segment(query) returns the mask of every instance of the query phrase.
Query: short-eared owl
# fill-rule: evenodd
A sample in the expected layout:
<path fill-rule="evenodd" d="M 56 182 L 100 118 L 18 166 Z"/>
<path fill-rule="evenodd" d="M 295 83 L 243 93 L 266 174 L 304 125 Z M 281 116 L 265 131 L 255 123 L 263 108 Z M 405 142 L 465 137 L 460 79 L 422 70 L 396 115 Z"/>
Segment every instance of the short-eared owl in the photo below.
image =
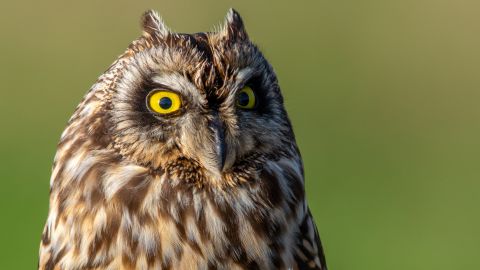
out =
<path fill-rule="evenodd" d="M 146 12 L 142 19 L 143 32 L 99 79 L 80 103 L 62 135 L 54 161 L 50 184 L 50 208 L 41 243 L 39 269 L 327 269 L 317 230 L 305 199 L 303 166 L 275 73 L 260 51 L 249 39 L 239 14 L 230 9 L 225 24 L 218 31 L 190 34 L 174 33 L 167 29 L 158 15 L 152 11 Z"/>

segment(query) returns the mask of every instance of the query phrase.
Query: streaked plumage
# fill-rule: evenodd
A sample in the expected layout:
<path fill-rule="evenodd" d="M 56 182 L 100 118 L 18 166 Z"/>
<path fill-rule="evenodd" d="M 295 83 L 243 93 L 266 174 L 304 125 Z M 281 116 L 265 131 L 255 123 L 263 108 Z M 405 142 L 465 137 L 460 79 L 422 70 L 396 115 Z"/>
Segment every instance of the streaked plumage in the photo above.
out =
<path fill-rule="evenodd" d="M 324 256 L 316 228 L 305 199 L 303 166 L 274 71 L 257 48 L 249 39 L 239 15 L 232 9 L 228 14 L 223 28 L 215 32 L 191 34 L 178 34 L 169 31 L 155 12 L 149 11 L 143 16 L 142 23 L 144 31 L 98 80 L 77 108 L 61 137 L 54 163 L 51 179 L 50 210 L 41 241 L 39 269 L 326 269 Z M 180 110 L 164 115 L 154 113 L 146 101 L 156 89 L 166 89 L 182 98 Z M 251 109 L 239 103 L 239 93 L 245 86 L 252 88 L 256 100 Z M 168 101 L 160 106 L 171 106 L 172 99 Z"/>

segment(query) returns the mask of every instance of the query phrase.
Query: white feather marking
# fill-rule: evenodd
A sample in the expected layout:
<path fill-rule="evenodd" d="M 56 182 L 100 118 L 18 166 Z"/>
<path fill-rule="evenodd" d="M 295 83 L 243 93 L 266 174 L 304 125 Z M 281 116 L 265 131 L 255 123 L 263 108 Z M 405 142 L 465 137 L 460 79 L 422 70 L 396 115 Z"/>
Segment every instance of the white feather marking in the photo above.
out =
<path fill-rule="evenodd" d="M 86 149 L 84 149 L 79 152 L 77 152 L 66 162 L 65 169 L 66 176 L 69 176 L 69 179 L 77 179 L 78 169 L 80 164 L 85 160 L 85 155 L 86 157 L 87 153 Z"/>
<path fill-rule="evenodd" d="M 139 241 L 139 246 L 143 248 L 144 251 L 148 254 L 155 254 L 157 250 L 158 246 L 157 247 L 158 235 L 156 230 L 157 229 L 150 226 L 142 226 L 138 223 L 138 227 L 143 229 L 139 230 L 135 230 L 135 237 L 137 237 Z"/>
<path fill-rule="evenodd" d="M 119 166 L 115 169 L 111 170 L 105 174 L 103 182 L 103 187 L 105 195 L 107 200 L 109 200 L 125 185 L 136 176 L 144 173 L 148 170 L 144 167 L 142 167 L 135 165 L 125 165 L 123 166 Z"/>
<path fill-rule="evenodd" d="M 107 217 L 106 212 L 104 207 L 102 207 L 97 210 L 93 223 L 93 227 L 98 231 L 101 231 L 105 229 L 107 221 Z"/>

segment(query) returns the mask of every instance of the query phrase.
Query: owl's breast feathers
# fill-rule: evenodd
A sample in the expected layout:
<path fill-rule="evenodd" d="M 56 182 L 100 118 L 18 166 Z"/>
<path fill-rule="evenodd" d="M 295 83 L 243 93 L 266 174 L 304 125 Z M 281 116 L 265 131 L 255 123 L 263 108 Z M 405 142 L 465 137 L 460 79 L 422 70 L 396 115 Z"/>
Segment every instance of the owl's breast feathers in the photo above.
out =
<path fill-rule="evenodd" d="M 298 157 L 273 159 L 259 158 L 247 160 L 224 175 L 231 185 L 221 188 L 210 186 L 196 163 L 187 159 L 179 159 L 160 170 L 152 170 L 146 167 L 132 164 L 121 158 L 114 149 L 87 150 L 89 146 L 98 144 L 77 136 L 60 144 L 56 159 L 62 159 L 53 168 L 49 217 L 43 233 L 39 269 L 144 269 L 204 269 L 215 266 L 225 269 L 242 269 L 325 269 L 323 254 L 313 221 L 309 213 L 304 197 L 302 169 Z"/>

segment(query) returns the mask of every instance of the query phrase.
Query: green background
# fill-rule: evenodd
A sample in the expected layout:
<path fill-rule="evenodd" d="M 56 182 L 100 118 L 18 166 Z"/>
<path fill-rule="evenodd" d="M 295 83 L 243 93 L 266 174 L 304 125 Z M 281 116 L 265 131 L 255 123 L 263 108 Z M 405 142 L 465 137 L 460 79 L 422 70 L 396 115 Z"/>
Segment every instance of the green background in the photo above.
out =
<path fill-rule="evenodd" d="M 480 125 L 480 4 L 478 0 L 391 0 L 243 1 L 29 1 L 3 1 L 0 5 L 0 124 L 0 207 L 0 269 L 34 269 L 37 264 L 39 238 L 47 212 L 50 168 L 59 136 L 75 107 L 96 79 L 139 33 L 139 16 L 148 8 L 157 9 L 171 28 L 180 32 L 206 31 L 222 22 L 228 8 L 235 7 L 243 17 L 250 36 L 260 47 L 276 69 L 305 163 L 308 198 L 326 249 L 328 263 L 331 270 L 460 269 L 480 269 L 480 220 L 478 208 L 480 201 Z"/>

